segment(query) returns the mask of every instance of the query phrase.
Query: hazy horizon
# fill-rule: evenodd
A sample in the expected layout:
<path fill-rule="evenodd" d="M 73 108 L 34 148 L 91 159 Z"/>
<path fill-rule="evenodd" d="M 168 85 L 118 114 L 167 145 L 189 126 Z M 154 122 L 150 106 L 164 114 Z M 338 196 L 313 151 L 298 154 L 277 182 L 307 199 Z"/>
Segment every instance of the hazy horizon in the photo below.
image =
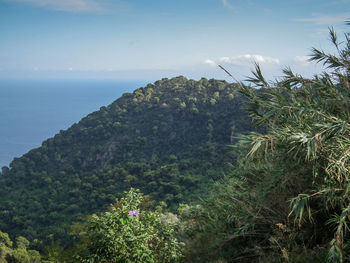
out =
<path fill-rule="evenodd" d="M 332 52 L 328 39 L 328 27 L 332 26 L 341 34 L 348 29 L 344 21 L 350 19 L 350 0 L 317 1 L 313 0 L 268 1 L 246 0 L 159 1 L 92 0 L 0 0 L 0 26 L 2 34 L 0 45 L 0 78 L 65 78 L 139 80 L 153 81 L 160 78 L 182 75 L 189 78 L 198 79 L 202 77 L 224 79 L 228 79 L 225 73 L 215 65 L 220 64 L 226 68 L 239 80 L 248 75 L 253 66 L 253 61 L 259 62 L 268 78 L 281 76 L 281 69 L 287 66 L 304 75 L 308 76 L 320 70 L 321 66 L 316 66 L 307 62 L 307 58 L 312 46 Z"/>
<path fill-rule="evenodd" d="M 8 80 L 0 79 L 0 123 L 4 124 L 0 130 L 0 168 L 5 165 L 8 166 L 14 157 L 20 157 L 33 148 L 40 147 L 43 141 L 52 137 L 61 130 L 65 130 L 75 123 L 79 122 L 82 118 L 91 113 L 98 110 L 103 106 L 107 106 L 126 92 L 131 92 L 140 87 L 145 86 L 147 82 L 136 81 L 131 82 L 112 80 L 69 80 L 37 79 L 16 79 Z"/>

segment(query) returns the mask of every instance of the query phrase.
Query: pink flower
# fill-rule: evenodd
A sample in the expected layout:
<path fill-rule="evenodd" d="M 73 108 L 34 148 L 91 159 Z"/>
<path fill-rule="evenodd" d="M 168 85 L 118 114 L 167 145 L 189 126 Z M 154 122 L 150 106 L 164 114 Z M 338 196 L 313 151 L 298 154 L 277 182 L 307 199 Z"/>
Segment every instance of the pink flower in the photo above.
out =
<path fill-rule="evenodd" d="M 138 211 L 136 210 L 131 210 L 128 212 L 129 216 L 138 216 Z"/>

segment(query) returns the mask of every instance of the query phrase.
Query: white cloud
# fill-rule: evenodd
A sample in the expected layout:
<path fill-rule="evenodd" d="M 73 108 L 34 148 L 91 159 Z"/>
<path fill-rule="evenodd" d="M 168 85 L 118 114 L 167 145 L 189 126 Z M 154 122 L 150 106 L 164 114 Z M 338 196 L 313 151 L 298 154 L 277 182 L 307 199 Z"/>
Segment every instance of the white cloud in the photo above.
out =
<path fill-rule="evenodd" d="M 279 59 L 266 56 L 258 55 L 244 54 L 246 55 L 242 55 L 234 57 L 222 57 L 218 59 L 219 63 L 231 64 L 240 65 L 251 65 L 254 61 L 260 64 L 280 64 L 280 63 Z"/>
<path fill-rule="evenodd" d="M 350 13 L 342 13 L 340 14 L 329 15 L 321 14 L 312 14 L 311 17 L 305 18 L 300 18 L 294 19 L 294 21 L 299 22 L 316 24 L 317 25 L 327 25 L 329 26 L 338 24 L 342 24 L 346 21 L 350 19 Z"/>
<path fill-rule="evenodd" d="M 292 63 L 294 62 L 296 66 L 300 66 L 305 67 L 312 66 L 310 65 L 315 64 L 309 61 L 310 57 L 308 56 L 295 56 L 292 61 Z"/>
<path fill-rule="evenodd" d="M 234 9 L 233 5 L 230 5 L 232 4 L 228 1 L 230 0 L 221 0 L 222 3 L 224 7 L 231 9 Z"/>
<path fill-rule="evenodd" d="M 101 1 L 99 2 L 96 0 L 6 0 L 9 2 L 14 2 L 26 4 L 44 8 L 60 11 L 73 12 L 94 12 L 103 10 L 103 6 L 101 5 Z"/>
<path fill-rule="evenodd" d="M 203 62 L 203 63 L 212 67 L 216 67 L 217 66 L 217 62 L 216 64 L 213 60 L 207 59 L 204 61 Z"/>
<path fill-rule="evenodd" d="M 309 63 L 308 58 L 309 60 L 309 56 L 296 56 L 294 59 L 295 62 L 305 63 Z"/>

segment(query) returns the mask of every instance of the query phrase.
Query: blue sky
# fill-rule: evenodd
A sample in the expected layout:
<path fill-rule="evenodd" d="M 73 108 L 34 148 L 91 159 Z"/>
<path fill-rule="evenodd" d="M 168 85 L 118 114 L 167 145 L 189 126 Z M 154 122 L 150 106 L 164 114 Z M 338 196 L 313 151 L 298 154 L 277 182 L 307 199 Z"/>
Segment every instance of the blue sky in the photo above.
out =
<path fill-rule="evenodd" d="M 344 25 L 344 21 L 350 18 L 350 0 L 221 0 L 179 0 L 173 1 L 157 0 L 0 0 L 0 78 L 100 78 L 152 80 L 179 75 L 197 79 L 203 77 L 224 79 L 227 75 L 215 65 L 220 64 L 227 68 L 238 80 L 248 75 L 254 60 L 260 63 L 264 71 L 270 77 L 279 76 L 282 68 L 288 65 L 305 76 L 317 71 L 321 68 L 306 62 L 306 57 L 310 52 L 311 46 L 332 51 L 328 39 L 328 27 L 332 26 L 340 33 L 348 31 L 349 27 Z"/>

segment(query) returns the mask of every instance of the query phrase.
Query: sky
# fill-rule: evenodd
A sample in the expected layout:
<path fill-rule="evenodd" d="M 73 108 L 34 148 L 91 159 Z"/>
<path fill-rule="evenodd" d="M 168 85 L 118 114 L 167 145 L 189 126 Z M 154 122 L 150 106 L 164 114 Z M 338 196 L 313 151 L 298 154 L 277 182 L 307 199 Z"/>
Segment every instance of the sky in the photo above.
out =
<path fill-rule="evenodd" d="M 321 70 L 321 66 L 306 61 L 312 46 L 330 52 L 334 51 L 329 42 L 328 27 L 333 26 L 340 35 L 350 30 L 345 21 L 350 19 L 350 0 L 179 0 L 6 0 L 0 0 L 0 78 L 64 78 L 138 80 L 152 80 L 180 75 L 196 79 L 203 77 L 211 78 L 226 79 L 227 75 L 217 65 L 223 65 L 238 81 L 250 75 L 254 60 L 260 64 L 264 73 L 271 78 L 279 77 L 283 68 L 289 66 L 298 73 L 308 76 Z"/>

